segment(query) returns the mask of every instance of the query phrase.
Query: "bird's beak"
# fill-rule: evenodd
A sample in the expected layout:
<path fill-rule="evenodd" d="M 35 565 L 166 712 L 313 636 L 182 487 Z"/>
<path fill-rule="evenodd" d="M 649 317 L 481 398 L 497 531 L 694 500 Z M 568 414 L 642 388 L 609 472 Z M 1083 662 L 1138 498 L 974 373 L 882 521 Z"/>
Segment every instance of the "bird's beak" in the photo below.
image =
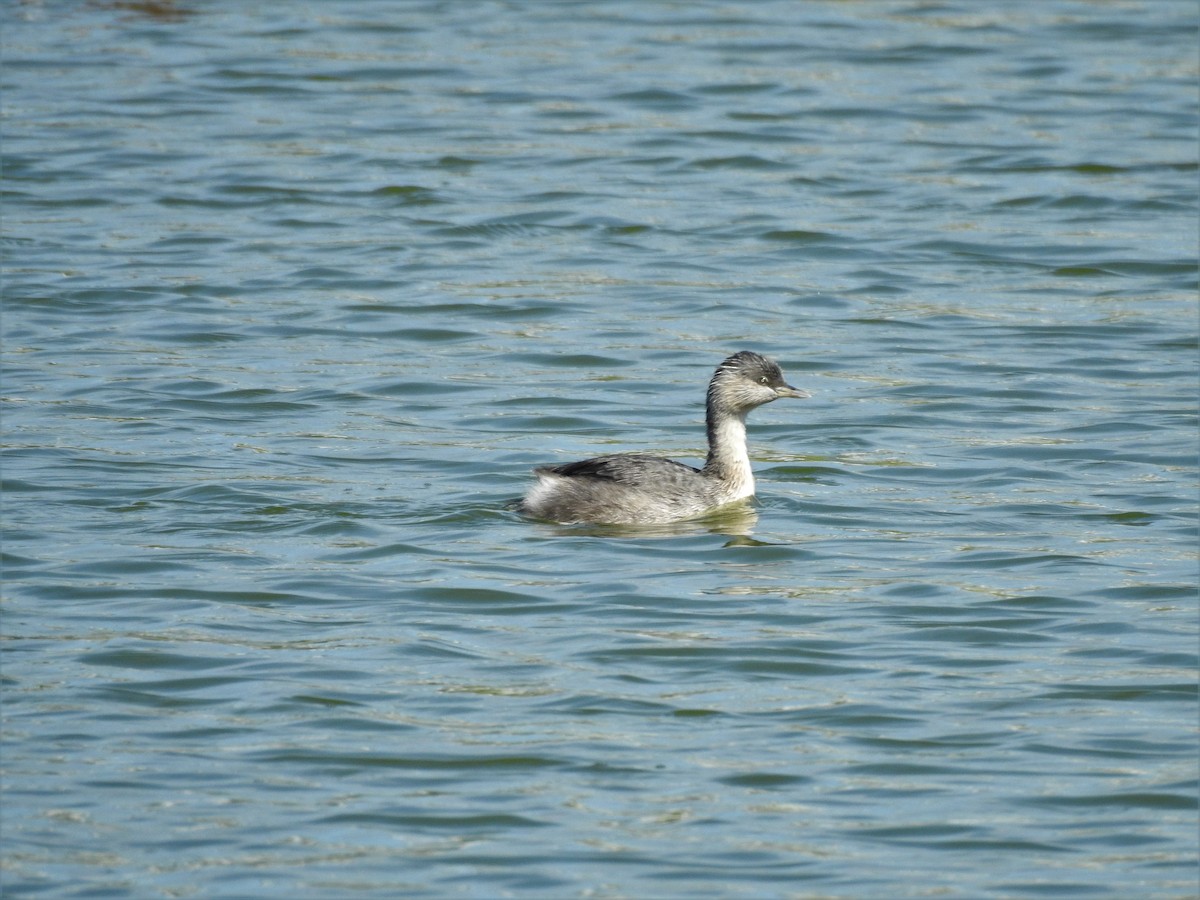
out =
<path fill-rule="evenodd" d="M 775 388 L 776 398 L 789 398 L 803 399 L 811 397 L 811 394 L 807 392 L 786 384 L 784 384 Z"/>

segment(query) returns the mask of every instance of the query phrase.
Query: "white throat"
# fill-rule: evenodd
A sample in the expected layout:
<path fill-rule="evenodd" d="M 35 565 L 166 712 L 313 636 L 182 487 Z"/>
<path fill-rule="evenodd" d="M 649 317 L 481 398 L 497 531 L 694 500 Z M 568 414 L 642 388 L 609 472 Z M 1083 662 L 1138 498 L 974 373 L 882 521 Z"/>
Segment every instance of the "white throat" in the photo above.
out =
<path fill-rule="evenodd" d="M 710 433 L 709 455 L 705 467 L 706 471 L 720 478 L 726 485 L 730 501 L 752 496 L 755 492 L 755 485 L 747 448 L 745 420 L 743 416 L 723 416 L 715 423 Z"/>

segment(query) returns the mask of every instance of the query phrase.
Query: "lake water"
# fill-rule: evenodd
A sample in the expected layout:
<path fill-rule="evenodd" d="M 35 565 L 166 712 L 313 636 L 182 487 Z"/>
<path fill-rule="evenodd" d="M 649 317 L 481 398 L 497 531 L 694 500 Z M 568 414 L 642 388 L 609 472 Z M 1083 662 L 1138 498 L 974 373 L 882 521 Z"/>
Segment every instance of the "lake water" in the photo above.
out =
<path fill-rule="evenodd" d="M 3 890 L 10 897 L 394 898 L 1193 898 L 1197 893 L 1197 5 L 1189 2 L 499 2 L 91 3 L 3 2 L 4 310 Z M 533 467 L 621 449 L 702 458 L 704 387 L 715 363 L 739 348 L 769 353 L 813 399 L 770 404 L 749 421 L 759 495 L 753 514 L 641 532 L 530 523 L 511 510 Z"/>

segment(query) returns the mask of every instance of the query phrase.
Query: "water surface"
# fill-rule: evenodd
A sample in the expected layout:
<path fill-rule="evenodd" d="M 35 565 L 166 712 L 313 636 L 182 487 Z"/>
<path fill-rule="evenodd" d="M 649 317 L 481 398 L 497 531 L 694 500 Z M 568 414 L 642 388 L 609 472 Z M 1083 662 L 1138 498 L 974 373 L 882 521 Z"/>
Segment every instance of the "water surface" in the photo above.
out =
<path fill-rule="evenodd" d="M 6 3 L 3 37 L 4 459 L 3 855 L 5 895 L 55 897 L 1193 897 L 1197 889 L 1196 241 L 1196 15 L 1193 3 L 613 3 Z M 528 523 L 509 509 L 536 466 L 622 449 L 701 458 L 703 388 L 715 363 L 738 348 L 772 354 L 812 400 L 768 405 L 750 419 L 760 498 L 752 515 L 641 532 Z"/>

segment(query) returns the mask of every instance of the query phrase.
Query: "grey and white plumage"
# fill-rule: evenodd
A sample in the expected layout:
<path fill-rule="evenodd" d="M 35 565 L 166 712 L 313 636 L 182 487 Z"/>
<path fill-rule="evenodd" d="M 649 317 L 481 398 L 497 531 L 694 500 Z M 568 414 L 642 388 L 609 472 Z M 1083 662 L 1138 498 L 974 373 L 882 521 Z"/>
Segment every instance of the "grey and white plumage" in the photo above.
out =
<path fill-rule="evenodd" d="M 696 518 L 727 504 L 754 496 L 755 486 L 746 445 L 746 416 L 752 409 L 782 397 L 806 398 L 810 395 L 787 384 L 777 363 L 752 351 L 741 351 L 724 360 L 715 370 L 707 391 L 706 422 L 709 452 L 704 467 L 699 469 L 664 458 L 640 454 L 604 455 L 564 465 L 534 469 L 537 479 L 521 503 L 520 510 L 533 517 L 565 524 L 659 524 Z"/>

